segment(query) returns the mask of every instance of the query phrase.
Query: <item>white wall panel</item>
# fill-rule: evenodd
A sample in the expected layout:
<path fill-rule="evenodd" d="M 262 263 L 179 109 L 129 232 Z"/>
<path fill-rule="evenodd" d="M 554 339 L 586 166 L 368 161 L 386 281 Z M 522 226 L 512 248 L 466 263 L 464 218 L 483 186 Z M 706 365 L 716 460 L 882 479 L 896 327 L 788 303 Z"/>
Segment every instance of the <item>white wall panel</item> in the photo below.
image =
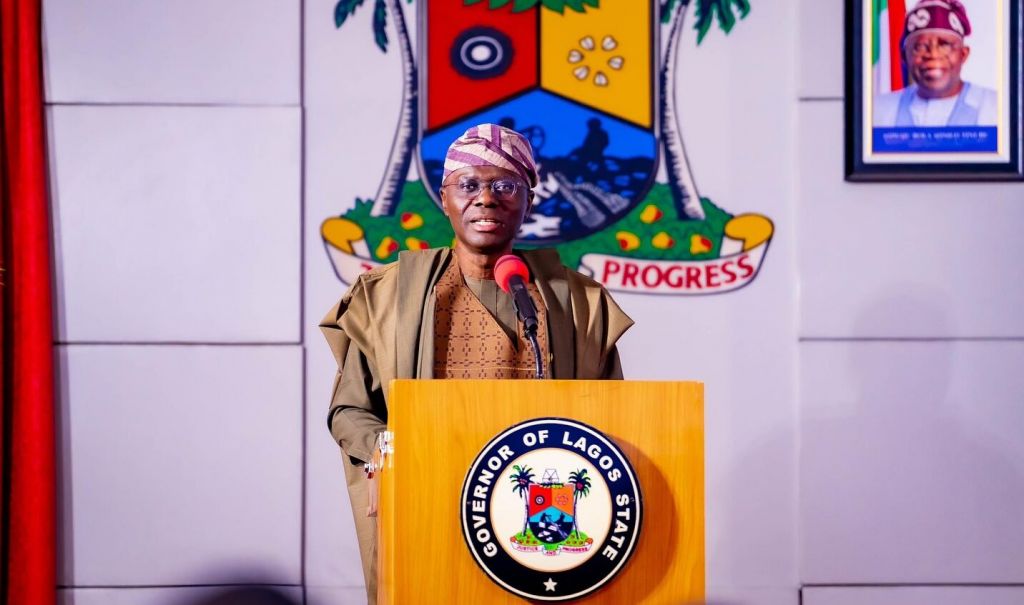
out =
<path fill-rule="evenodd" d="M 307 605 L 361 605 L 367 603 L 365 590 L 361 587 L 357 588 L 340 588 L 308 587 L 306 592 L 307 600 Z"/>
<path fill-rule="evenodd" d="M 306 577 L 311 605 L 345 605 L 365 602 L 362 572 L 345 483 L 340 450 L 327 430 L 326 415 L 337 365 L 316 324 L 347 289 L 335 276 L 319 233 L 322 220 L 348 210 L 358 198 L 373 197 L 386 165 L 402 97 L 402 81 L 393 23 L 389 15 L 388 31 L 392 44 L 384 54 L 374 44 L 369 4 L 365 5 L 339 30 L 331 17 L 335 3 L 330 0 L 311 0 L 305 3 L 305 61 L 306 223 L 304 227 L 306 246 L 306 276 L 305 287 L 307 362 L 307 420 Z M 415 35 L 416 4 L 403 3 L 411 34 Z M 359 57 L 352 62 L 345 57 Z"/>
<path fill-rule="evenodd" d="M 842 97 L 844 92 L 844 0 L 800 0 L 798 14 L 800 31 L 799 50 L 796 57 L 798 65 L 798 92 L 800 97 Z M 837 148 L 824 158 L 841 157 L 841 148 Z"/>
<path fill-rule="evenodd" d="M 801 307 L 801 337 L 953 337 L 1024 336 L 1024 283 L 1020 279 L 1020 259 L 1024 252 L 1024 239 L 1019 236 L 1020 225 L 1024 225 L 1024 183 L 848 183 L 843 181 L 843 106 L 839 101 L 800 104 L 799 198 L 798 217 L 800 229 L 799 260 Z"/>
<path fill-rule="evenodd" d="M 797 605 L 799 601 L 799 591 L 798 587 L 785 588 L 749 587 L 731 586 L 715 589 L 709 589 L 706 601 L 702 601 L 700 605 Z"/>
<path fill-rule="evenodd" d="M 1024 372 L 1024 342 L 938 342 L 822 342 L 801 344 L 802 390 L 801 457 L 802 582 L 810 583 L 1024 583 L 1024 438 Z"/>
<path fill-rule="evenodd" d="M 62 512 L 59 583 L 68 586 L 119 586 L 242 583 L 251 582 L 293 584 L 300 582 L 302 442 L 301 399 L 302 356 L 300 347 L 114 346 L 73 345 L 59 348 Z"/>
<path fill-rule="evenodd" d="M 265 588 L 245 587 L 168 587 L 164 588 L 83 588 L 58 590 L 58 605 L 270 605 L 302 605 L 302 589 L 298 587 L 269 587 Z M 310 605 L 316 605 L 315 601 L 310 601 Z"/>
<path fill-rule="evenodd" d="M 789 174 L 795 157 L 793 100 L 796 94 L 795 58 L 797 5 L 785 2 L 752 3 L 751 13 L 727 35 L 714 28 L 698 46 L 695 33 L 684 34 L 679 51 L 678 119 L 699 193 L 732 213 L 759 212 L 773 221 L 776 231 L 759 275 L 749 287 L 726 295 L 674 297 L 615 294 L 615 298 L 637 323 L 621 341 L 620 351 L 627 379 L 701 380 L 705 382 L 706 542 L 708 596 L 729 602 L 739 593 L 738 603 L 777 603 L 774 594 L 794 596 L 797 582 L 796 533 L 796 354 L 794 201 L 795 191 Z M 752 106 L 749 90 L 768 91 Z M 694 19 L 695 2 L 687 18 Z"/>
<path fill-rule="evenodd" d="M 982 587 L 952 586 L 934 587 L 907 586 L 903 587 L 832 587 L 806 588 L 803 592 L 803 605 L 954 605 L 1019 605 L 1024 602 L 1024 587 Z"/>
<path fill-rule="evenodd" d="M 326 343 L 317 330 L 308 332 L 307 366 L 306 465 L 307 470 L 306 499 L 305 577 L 308 586 L 323 587 L 357 587 L 361 592 L 364 581 L 346 485 L 341 451 L 328 430 L 326 420 L 333 378 L 338 368 Z M 317 321 L 326 309 L 317 309 Z"/>
<path fill-rule="evenodd" d="M 63 341 L 165 341 L 238 342 L 297 341 L 299 337 L 300 255 L 300 111 L 288 108 L 53 107 L 50 114 L 52 211 L 57 264 L 58 336 Z"/>
<path fill-rule="evenodd" d="M 46 94 L 48 102 L 274 104 L 297 104 L 299 99 L 300 50 L 299 3 L 292 0 L 105 0 L 46 0 L 43 4 Z"/>

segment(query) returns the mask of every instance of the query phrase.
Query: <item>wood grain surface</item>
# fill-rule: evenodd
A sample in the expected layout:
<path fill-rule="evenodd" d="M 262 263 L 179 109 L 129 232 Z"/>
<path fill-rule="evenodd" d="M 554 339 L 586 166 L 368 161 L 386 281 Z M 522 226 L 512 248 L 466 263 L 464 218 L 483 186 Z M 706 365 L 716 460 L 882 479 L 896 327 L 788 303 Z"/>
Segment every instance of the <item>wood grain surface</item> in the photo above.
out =
<path fill-rule="evenodd" d="M 630 561 L 614 579 L 596 592 L 572 602 L 592 604 L 680 604 L 704 600 L 705 580 L 703 388 L 702 382 L 429 380 L 400 380 L 392 382 L 388 429 L 394 432 L 394 450 L 381 473 L 380 544 L 380 604 L 484 603 L 490 605 L 528 602 L 496 585 L 477 564 L 464 540 L 460 522 L 460 497 L 466 474 L 478 454 L 492 438 L 517 423 L 540 417 L 566 417 L 593 426 L 615 442 L 635 468 L 643 498 L 643 522 L 637 546 Z"/>

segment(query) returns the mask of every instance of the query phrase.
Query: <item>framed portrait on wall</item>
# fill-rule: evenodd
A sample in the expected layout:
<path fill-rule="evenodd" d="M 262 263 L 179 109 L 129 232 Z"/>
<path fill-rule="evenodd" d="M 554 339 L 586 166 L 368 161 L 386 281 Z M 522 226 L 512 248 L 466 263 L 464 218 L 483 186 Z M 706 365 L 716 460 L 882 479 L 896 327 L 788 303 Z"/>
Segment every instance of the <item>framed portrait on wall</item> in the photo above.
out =
<path fill-rule="evenodd" d="M 846 179 L 853 181 L 892 180 L 1024 180 L 1022 153 L 1021 0 L 846 0 L 846 81 L 845 85 Z"/>

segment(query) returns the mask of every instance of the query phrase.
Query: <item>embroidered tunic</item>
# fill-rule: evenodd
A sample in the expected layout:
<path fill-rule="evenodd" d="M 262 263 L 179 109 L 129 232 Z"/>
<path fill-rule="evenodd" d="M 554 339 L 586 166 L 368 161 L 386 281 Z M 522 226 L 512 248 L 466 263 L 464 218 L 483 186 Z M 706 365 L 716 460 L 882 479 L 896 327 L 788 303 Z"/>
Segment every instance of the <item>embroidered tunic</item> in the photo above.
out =
<path fill-rule="evenodd" d="M 465 282 L 457 262 L 451 262 L 435 287 L 434 330 L 434 378 L 488 379 L 534 378 L 536 370 L 534 350 L 517 325 L 512 335 L 508 334 L 492 313 Z M 527 288 L 538 312 L 538 338 L 545 367 L 547 366 L 547 320 L 540 294 L 535 284 L 529 283 Z M 502 292 L 498 296 L 509 296 Z"/>

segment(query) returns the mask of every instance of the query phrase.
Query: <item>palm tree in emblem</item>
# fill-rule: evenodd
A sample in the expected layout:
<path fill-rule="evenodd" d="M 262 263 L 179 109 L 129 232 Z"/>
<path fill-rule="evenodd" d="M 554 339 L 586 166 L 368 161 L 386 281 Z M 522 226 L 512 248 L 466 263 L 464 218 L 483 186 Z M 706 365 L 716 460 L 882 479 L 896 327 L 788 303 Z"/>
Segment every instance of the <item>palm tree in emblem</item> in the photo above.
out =
<path fill-rule="evenodd" d="M 401 110 L 386 168 L 373 201 L 371 216 L 382 216 L 392 214 L 399 201 L 409 169 L 418 129 L 418 98 L 419 92 L 418 73 L 401 0 L 374 0 L 372 23 L 375 42 L 382 52 L 387 52 L 388 42 L 386 24 L 389 11 L 394 19 L 398 36 L 404 83 Z M 338 0 L 334 13 L 336 27 L 340 28 L 365 0 Z"/>
<path fill-rule="evenodd" d="M 513 484 L 513 489 L 524 501 L 524 523 L 522 533 L 525 535 L 528 529 L 529 517 L 529 488 L 533 481 L 534 474 L 532 470 L 529 466 L 513 465 L 514 472 L 509 476 L 510 480 Z"/>
<path fill-rule="evenodd" d="M 686 10 L 692 1 L 696 2 L 696 28 L 698 32 L 697 44 L 701 43 L 716 17 L 722 30 L 728 34 L 737 21 L 734 11 L 739 11 L 739 18 L 745 18 L 751 9 L 748 0 L 660 0 L 659 12 L 662 24 L 670 27 L 668 40 L 663 51 L 659 76 L 659 114 L 661 137 L 670 189 L 672 196 L 681 212 L 681 218 L 704 219 L 705 215 L 686 154 L 678 119 L 679 113 L 676 102 L 676 88 L 680 42 Z"/>
<path fill-rule="evenodd" d="M 568 478 L 569 483 L 573 486 L 573 530 L 579 538 L 579 533 L 577 519 L 577 502 L 579 498 L 588 496 L 592 484 L 586 469 L 580 469 L 571 473 Z"/>

